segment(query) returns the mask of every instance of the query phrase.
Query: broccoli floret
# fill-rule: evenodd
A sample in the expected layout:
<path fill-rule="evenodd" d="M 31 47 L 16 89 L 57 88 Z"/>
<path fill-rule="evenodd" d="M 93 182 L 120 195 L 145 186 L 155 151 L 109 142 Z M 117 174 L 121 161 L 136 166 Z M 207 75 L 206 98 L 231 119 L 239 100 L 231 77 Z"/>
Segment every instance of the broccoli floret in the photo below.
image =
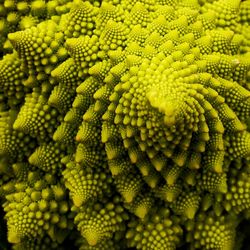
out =
<path fill-rule="evenodd" d="M 72 0 L 45 0 L 25 1 L 3 0 L 0 4 L 0 120 L 0 201 L 4 215 L 4 221 L 0 221 L 0 227 L 6 235 L 0 233 L 0 247 L 7 247 L 7 241 L 16 249 L 66 249 L 69 244 L 71 249 L 121 249 L 164 250 L 187 249 L 226 250 L 243 249 L 248 235 L 248 226 L 250 215 L 250 38 L 250 1 L 230 0 L 112 0 L 94 1 Z"/>

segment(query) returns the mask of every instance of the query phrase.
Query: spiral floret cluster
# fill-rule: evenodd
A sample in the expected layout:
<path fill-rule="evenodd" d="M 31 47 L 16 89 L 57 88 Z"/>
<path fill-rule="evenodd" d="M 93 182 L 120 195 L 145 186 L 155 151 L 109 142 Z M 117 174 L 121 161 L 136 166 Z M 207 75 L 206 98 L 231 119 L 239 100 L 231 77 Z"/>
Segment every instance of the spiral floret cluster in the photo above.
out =
<path fill-rule="evenodd" d="M 230 0 L 139 0 L 68 1 L 64 0 L 36 1 L 19 1 L 6 0 L 0 3 L 0 28 L 3 32 L 0 42 L 1 59 L 0 64 L 0 156 L 0 202 L 5 221 L 0 221 L 0 229 L 7 227 L 5 237 L 14 249 L 67 249 L 73 246 L 81 250 L 115 249 L 170 250 L 181 249 L 230 250 L 243 249 L 249 226 L 250 210 L 250 32 L 250 1 Z"/>

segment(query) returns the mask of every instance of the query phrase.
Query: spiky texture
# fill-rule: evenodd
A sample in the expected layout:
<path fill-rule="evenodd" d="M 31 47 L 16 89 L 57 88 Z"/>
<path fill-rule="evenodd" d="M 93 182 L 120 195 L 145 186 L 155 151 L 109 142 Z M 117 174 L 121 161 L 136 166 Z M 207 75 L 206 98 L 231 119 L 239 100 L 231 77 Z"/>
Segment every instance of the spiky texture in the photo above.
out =
<path fill-rule="evenodd" d="M 8 241 L 12 243 L 20 243 L 26 239 L 30 240 L 33 238 L 41 239 L 46 234 L 53 238 L 57 239 L 58 242 L 62 242 L 67 234 L 66 229 L 73 226 L 72 221 L 70 221 L 69 204 L 66 200 L 66 189 L 57 182 L 54 177 L 48 174 L 44 176 L 36 172 L 29 172 L 27 178 L 21 182 L 17 182 L 10 193 L 6 197 L 6 201 L 3 206 L 6 213 L 6 216 L 8 228 Z"/>
<path fill-rule="evenodd" d="M 8 240 L 19 249 L 51 244 L 51 248 L 58 247 L 69 239 L 80 249 L 119 249 L 131 247 L 138 249 L 191 249 L 232 250 L 240 246 L 248 232 L 240 228 L 250 217 L 249 159 L 250 155 L 250 73 L 249 1 L 231 0 L 139 0 L 70 1 L 62 0 L 20 2 L 5 0 L 0 6 L 0 30 L 3 34 L 0 40 L 1 53 L 9 53 L 0 60 L 0 171 L 1 177 L 0 195 L 8 230 Z M 71 229 L 75 235 L 71 237 Z"/>

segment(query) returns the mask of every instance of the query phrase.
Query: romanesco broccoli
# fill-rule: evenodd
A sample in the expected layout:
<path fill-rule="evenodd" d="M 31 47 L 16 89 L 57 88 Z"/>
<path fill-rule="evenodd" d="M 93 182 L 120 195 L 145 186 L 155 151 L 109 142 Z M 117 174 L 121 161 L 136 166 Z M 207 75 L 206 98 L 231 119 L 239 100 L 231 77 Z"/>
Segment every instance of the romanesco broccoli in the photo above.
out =
<path fill-rule="evenodd" d="M 173 250 L 178 249 L 230 250 L 243 249 L 249 235 L 250 199 L 250 0 L 95 0 L 0 0 L 0 202 L 5 221 L 0 220 L 0 248 L 17 250 L 60 249 L 100 250 L 111 249 Z"/>

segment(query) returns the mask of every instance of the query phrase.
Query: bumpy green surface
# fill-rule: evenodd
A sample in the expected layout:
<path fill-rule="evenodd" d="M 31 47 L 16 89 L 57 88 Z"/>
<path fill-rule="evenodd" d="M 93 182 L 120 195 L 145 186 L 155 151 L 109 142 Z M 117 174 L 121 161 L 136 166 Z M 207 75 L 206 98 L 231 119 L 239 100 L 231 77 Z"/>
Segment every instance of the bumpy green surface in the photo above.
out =
<path fill-rule="evenodd" d="M 0 7 L 0 162 L 0 202 L 4 215 L 4 221 L 0 221 L 0 248 L 20 250 L 53 249 L 108 250 L 131 249 L 154 250 L 196 249 L 213 250 L 244 250 L 250 228 L 250 1 L 230 0 L 118 0 L 88 1 L 44 0 L 26 1 L 0 0 Z"/>

